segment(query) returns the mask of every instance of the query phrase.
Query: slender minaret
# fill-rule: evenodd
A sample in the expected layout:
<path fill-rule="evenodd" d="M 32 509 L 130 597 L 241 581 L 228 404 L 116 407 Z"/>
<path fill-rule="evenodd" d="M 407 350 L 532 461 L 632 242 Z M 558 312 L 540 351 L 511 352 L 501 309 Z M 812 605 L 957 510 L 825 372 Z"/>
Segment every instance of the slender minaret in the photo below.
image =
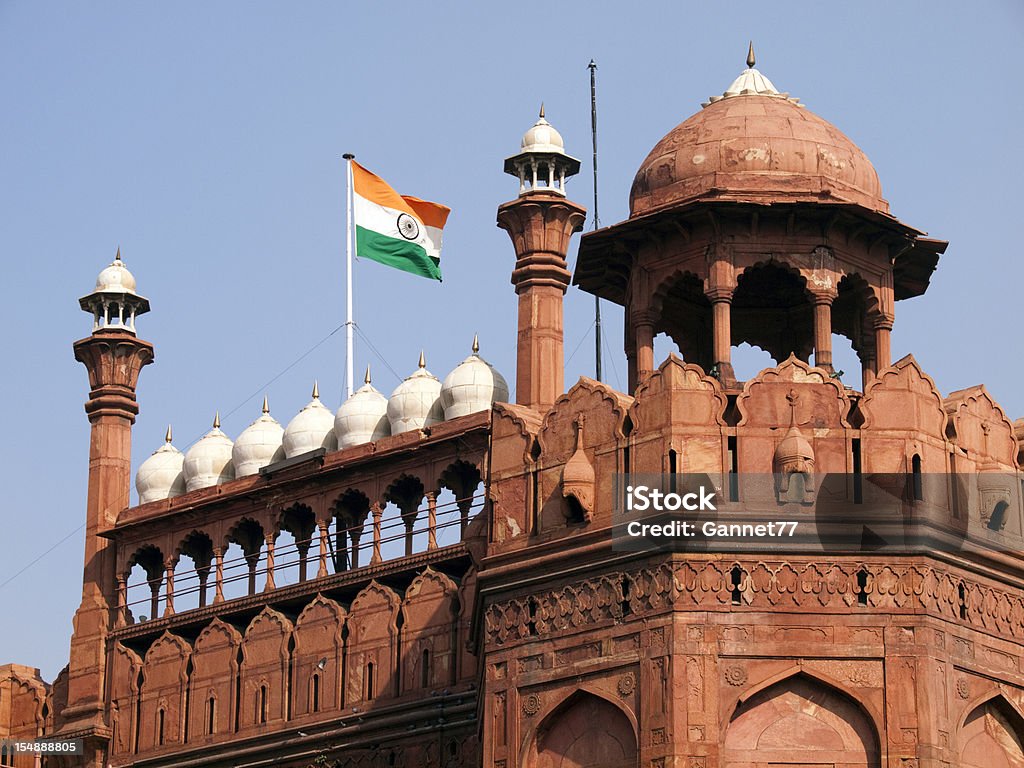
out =
<path fill-rule="evenodd" d="M 154 360 L 153 345 L 136 337 L 135 318 L 149 310 L 149 302 L 137 293 L 135 279 L 122 262 L 119 249 L 115 260 L 98 275 L 95 291 L 80 300 L 81 308 L 93 315 L 93 334 L 74 343 L 75 356 L 88 370 L 90 393 L 84 408 L 91 424 L 82 601 L 76 613 L 70 651 L 67 707 L 63 712 L 61 734 L 86 739 L 86 760 L 76 765 L 103 766 L 109 729 L 105 720 L 104 703 L 107 634 L 112 624 L 112 607 L 116 605 L 115 550 L 101 534 L 112 527 L 119 512 L 129 505 L 131 446 L 131 428 L 137 415 L 136 386 L 141 368 Z"/>
<path fill-rule="evenodd" d="M 544 412 L 564 390 L 563 298 L 572 278 L 565 261 L 571 235 L 581 229 L 585 218 L 585 209 L 565 197 L 565 180 L 580 171 L 580 161 L 565 154 L 562 136 L 545 120 L 543 104 L 538 121 L 524 134 L 520 153 L 505 160 L 505 171 L 520 180 L 519 198 L 498 207 L 497 222 L 511 237 L 518 258 L 511 278 L 519 298 L 516 388 L 516 403 Z"/>

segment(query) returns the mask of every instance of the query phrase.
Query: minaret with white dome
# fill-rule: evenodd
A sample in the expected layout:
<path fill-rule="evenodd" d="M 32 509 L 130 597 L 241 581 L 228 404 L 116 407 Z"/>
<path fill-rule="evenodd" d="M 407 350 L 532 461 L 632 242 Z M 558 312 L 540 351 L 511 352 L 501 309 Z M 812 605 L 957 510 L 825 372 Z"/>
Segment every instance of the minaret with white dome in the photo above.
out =
<path fill-rule="evenodd" d="M 562 136 L 545 120 L 542 107 L 540 119 L 524 134 L 520 153 L 505 160 L 505 172 L 519 178 L 519 197 L 498 207 L 497 223 L 512 239 L 517 259 L 511 276 L 518 297 L 518 329 L 516 387 L 516 403 L 545 412 L 564 391 L 564 352 L 563 299 L 572 277 L 567 267 L 566 256 L 572 234 L 580 230 L 585 220 L 585 209 L 565 197 L 565 179 L 579 172 L 580 162 L 565 153 Z"/>
<path fill-rule="evenodd" d="M 85 410 L 91 424 L 82 601 L 75 615 L 67 680 L 67 708 L 61 713 L 65 726 L 59 731 L 83 740 L 86 750 L 82 764 L 94 764 L 105 746 L 109 732 L 104 707 L 107 637 L 111 609 L 116 605 L 115 547 L 103 534 L 114 526 L 119 513 L 130 505 L 131 473 L 131 429 L 139 410 L 135 392 L 141 369 L 154 360 L 153 345 L 136 337 L 135 318 L 149 310 L 149 302 L 137 292 L 135 279 L 122 262 L 119 249 L 114 261 L 100 272 L 93 292 L 80 300 L 80 307 L 93 317 L 91 335 L 74 343 L 75 358 L 87 367 L 90 391 Z"/>
<path fill-rule="evenodd" d="M 94 291 L 78 300 L 83 310 L 92 314 L 94 319 L 93 330 L 122 330 L 134 334 L 136 317 L 149 311 L 149 300 L 136 292 L 136 280 L 124 264 L 121 258 L 120 248 L 118 248 L 115 259 L 98 274 Z"/>
<path fill-rule="evenodd" d="M 565 179 L 577 174 L 580 169 L 580 161 L 566 154 L 562 135 L 546 120 L 544 108 L 542 103 L 537 121 L 524 135 L 521 142 L 521 152 L 505 160 L 505 172 L 518 177 L 520 182 L 520 195 L 532 190 L 543 190 L 565 196 Z"/>

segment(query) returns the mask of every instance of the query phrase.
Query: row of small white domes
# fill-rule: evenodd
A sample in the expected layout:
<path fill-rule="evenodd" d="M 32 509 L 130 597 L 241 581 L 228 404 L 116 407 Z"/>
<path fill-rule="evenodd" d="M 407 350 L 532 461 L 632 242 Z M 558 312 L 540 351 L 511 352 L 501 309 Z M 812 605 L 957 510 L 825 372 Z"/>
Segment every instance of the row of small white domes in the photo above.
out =
<path fill-rule="evenodd" d="M 135 477 L 140 504 L 155 501 L 256 473 L 264 466 L 321 448 L 331 451 L 369 442 L 394 434 L 427 427 L 441 421 L 489 409 L 493 403 L 508 401 L 509 391 L 505 378 L 478 354 L 478 341 L 474 338 L 472 354 L 461 363 L 441 382 L 426 369 L 424 357 L 421 352 L 418 368 L 400 384 L 388 399 L 373 387 L 367 370 L 364 384 L 345 401 L 335 414 L 322 404 L 315 383 L 311 401 L 284 428 L 271 416 L 265 397 L 262 414 L 233 441 L 220 428 L 219 417 L 215 418 L 213 428 L 183 454 L 171 444 L 170 427 L 164 445 L 143 462 Z"/>

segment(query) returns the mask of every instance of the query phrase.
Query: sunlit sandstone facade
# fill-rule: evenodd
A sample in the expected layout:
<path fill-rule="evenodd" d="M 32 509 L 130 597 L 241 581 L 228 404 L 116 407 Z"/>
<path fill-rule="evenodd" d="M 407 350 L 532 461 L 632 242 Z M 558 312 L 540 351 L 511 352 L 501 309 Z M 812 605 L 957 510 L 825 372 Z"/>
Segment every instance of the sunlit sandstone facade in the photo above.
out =
<path fill-rule="evenodd" d="M 629 221 L 583 236 L 574 276 L 565 259 L 584 210 L 565 198 L 563 178 L 578 169 L 543 119 L 505 167 L 520 178 L 520 197 L 499 207 L 498 222 L 512 237 L 519 311 L 516 401 L 340 450 L 321 449 L 267 465 L 261 472 L 131 508 L 128 471 L 135 383 L 153 348 L 128 329 L 106 325 L 75 345 L 90 374 L 91 452 L 85 580 L 68 667 L 50 687 L 24 667 L 0 667 L 0 734 L 85 738 L 90 755 L 67 766 L 404 766 L 733 768 L 1024 767 L 1024 574 L 1021 557 L 1024 420 L 1012 422 L 981 386 L 943 396 L 911 356 L 894 362 L 888 349 L 897 300 L 922 295 L 944 245 L 892 218 L 868 159 L 837 130 L 776 91 L 751 63 L 732 88 L 661 141 L 636 176 Z M 612 548 L 615 475 L 694 472 L 727 479 L 771 473 L 800 477 L 799 494 L 766 503 L 724 490 L 718 518 L 813 519 L 826 478 L 843 478 L 837 500 L 854 506 L 872 478 L 900 478 L 898 513 L 930 535 L 958 532 L 962 546 L 874 554 L 867 548 L 837 553 L 803 541 L 768 551 L 633 553 Z M 625 307 L 629 394 L 585 378 L 562 391 L 562 298 L 571 281 Z M 769 350 L 779 363 L 743 383 L 733 373 L 729 350 L 745 340 Z M 832 333 L 849 337 L 863 364 L 861 388 L 848 387 L 831 369 Z M 682 353 L 655 365 L 652 338 L 668 332 Z"/>

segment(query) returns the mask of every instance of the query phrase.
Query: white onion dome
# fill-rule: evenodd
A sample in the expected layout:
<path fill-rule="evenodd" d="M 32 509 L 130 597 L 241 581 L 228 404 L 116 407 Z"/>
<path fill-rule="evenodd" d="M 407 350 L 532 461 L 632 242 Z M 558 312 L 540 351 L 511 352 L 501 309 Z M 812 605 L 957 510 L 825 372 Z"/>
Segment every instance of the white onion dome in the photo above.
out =
<path fill-rule="evenodd" d="M 174 497 L 183 494 L 186 488 L 183 470 L 184 455 L 172 444 L 172 433 L 169 425 L 165 438 L 165 443 L 141 464 L 136 474 L 135 482 L 140 504 Z"/>
<path fill-rule="evenodd" d="M 367 367 L 363 385 L 346 400 L 337 411 L 334 422 L 334 431 L 340 449 L 374 441 L 387 436 L 391 433 L 390 423 L 388 419 L 388 399 L 371 385 L 370 367 Z"/>
<path fill-rule="evenodd" d="M 96 281 L 96 292 L 127 293 L 136 294 L 136 280 L 130 271 L 125 267 L 120 255 L 119 247 L 114 261 L 100 272 Z"/>
<path fill-rule="evenodd" d="M 440 395 L 445 420 L 450 419 L 476 412 L 488 410 L 494 402 L 507 402 L 509 395 L 508 384 L 502 375 L 480 356 L 478 338 L 474 337 L 471 354 L 447 375 L 442 385 Z"/>
<path fill-rule="evenodd" d="M 261 416 L 249 425 L 235 440 L 232 450 L 232 459 L 236 478 L 256 474 L 261 468 L 284 458 L 283 441 L 284 428 L 270 415 L 268 402 L 265 396 Z"/>
<path fill-rule="evenodd" d="M 337 449 L 337 440 L 334 433 L 334 414 L 320 402 L 317 382 L 314 384 L 312 399 L 288 424 L 283 433 L 283 444 L 285 456 L 290 458 L 322 448 L 332 451 Z"/>
<path fill-rule="evenodd" d="M 418 368 L 395 389 L 388 401 L 387 412 L 392 435 L 427 427 L 444 420 L 444 416 L 440 398 L 441 382 L 425 368 L 425 357 L 421 351 Z"/>
<path fill-rule="evenodd" d="M 545 119 L 543 106 L 542 104 L 538 120 L 531 128 L 527 130 L 522 139 L 521 146 L 521 152 L 564 153 L 564 141 L 560 133 Z"/>
<path fill-rule="evenodd" d="M 213 424 L 213 428 L 188 449 L 184 457 L 183 467 L 186 484 L 186 490 L 190 492 L 199 489 L 208 487 L 234 479 L 234 467 L 232 461 L 232 441 L 220 428 L 219 414 L 216 414 Z"/>

